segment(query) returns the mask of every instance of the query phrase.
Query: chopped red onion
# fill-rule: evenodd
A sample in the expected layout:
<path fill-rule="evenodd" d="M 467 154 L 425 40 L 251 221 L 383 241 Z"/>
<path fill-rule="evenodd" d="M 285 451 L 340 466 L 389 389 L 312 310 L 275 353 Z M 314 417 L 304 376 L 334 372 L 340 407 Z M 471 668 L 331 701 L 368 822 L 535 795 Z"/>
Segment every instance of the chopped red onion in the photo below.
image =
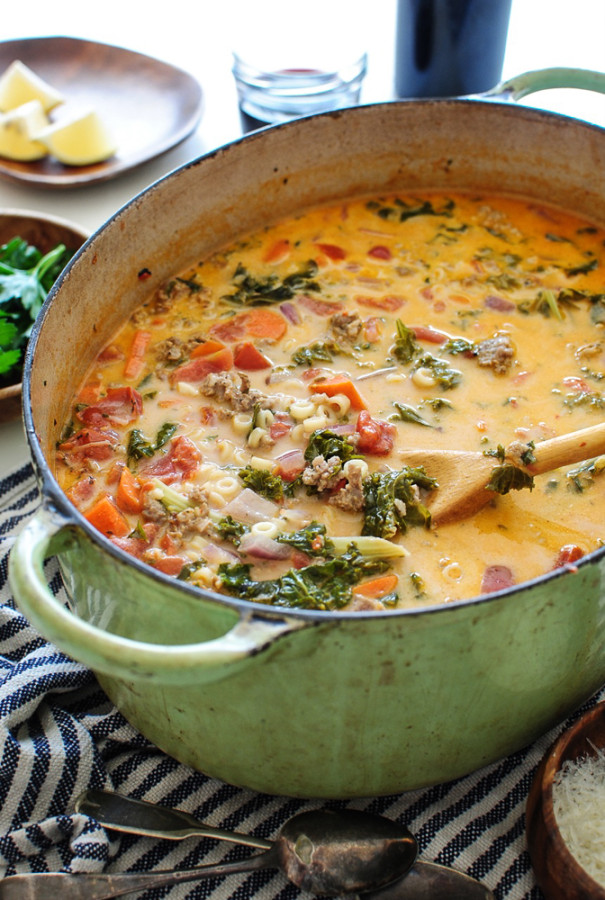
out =
<path fill-rule="evenodd" d="M 262 497 L 249 488 L 246 488 L 223 508 L 222 513 L 231 516 L 238 521 L 247 524 L 252 524 L 272 518 L 278 514 L 278 508 L 276 504 Z"/>
<path fill-rule="evenodd" d="M 301 320 L 299 312 L 297 308 L 293 304 L 288 302 L 284 302 L 279 308 L 284 316 L 290 323 L 295 324 L 299 324 Z"/>
<path fill-rule="evenodd" d="M 291 554 L 291 549 L 287 544 L 281 543 L 273 538 L 266 535 L 249 532 L 242 536 L 239 546 L 239 551 L 246 555 L 261 559 L 287 559 Z"/>

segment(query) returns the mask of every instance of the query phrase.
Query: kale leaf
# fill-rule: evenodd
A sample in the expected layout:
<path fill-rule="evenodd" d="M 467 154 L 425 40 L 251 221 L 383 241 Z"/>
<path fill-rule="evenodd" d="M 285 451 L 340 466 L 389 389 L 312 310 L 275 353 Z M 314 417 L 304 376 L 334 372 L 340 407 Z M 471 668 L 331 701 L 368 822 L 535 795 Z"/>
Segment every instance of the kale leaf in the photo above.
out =
<path fill-rule="evenodd" d="M 364 493 L 365 505 L 362 535 L 370 535 L 390 539 L 399 531 L 404 532 L 412 525 L 430 526 L 430 512 L 418 498 L 417 488 L 432 490 L 438 486 L 436 480 L 428 475 L 422 467 L 404 467 L 401 471 L 376 472 L 364 479 Z"/>
<path fill-rule="evenodd" d="M 250 531 L 250 526 L 235 520 L 232 516 L 228 515 L 219 520 L 214 526 L 219 535 L 223 540 L 231 542 L 235 547 L 239 546 L 242 537 Z"/>
<path fill-rule="evenodd" d="M 494 467 L 485 488 L 503 495 L 507 493 L 511 490 L 519 490 L 526 488 L 533 491 L 534 483 L 534 478 L 530 475 L 510 462 Z"/>
<path fill-rule="evenodd" d="M 396 325 L 397 333 L 394 345 L 392 351 L 392 355 L 401 363 L 409 363 L 420 351 L 420 347 L 417 342 L 413 331 L 406 326 L 400 319 L 396 319 Z"/>
<path fill-rule="evenodd" d="M 246 564 L 220 564 L 218 571 L 224 592 L 236 597 L 288 608 L 301 608 L 317 610 L 331 610 L 343 608 L 352 600 L 352 587 L 367 577 L 384 572 L 389 566 L 388 561 L 377 559 L 366 559 L 353 544 L 344 554 L 322 563 L 313 563 L 300 569 L 291 569 L 278 578 L 261 581 L 252 580 L 250 573 L 251 567 Z"/>
<path fill-rule="evenodd" d="M 277 541 L 284 543 L 310 556 L 334 557 L 334 544 L 327 535 L 325 526 L 315 521 L 313 521 L 306 527 L 294 532 L 286 533 L 281 533 L 276 537 Z"/>
<path fill-rule="evenodd" d="M 262 469 L 257 469 L 251 466 L 247 466 L 240 469 L 238 472 L 239 477 L 246 486 L 267 499 L 273 501 L 279 501 L 283 499 L 284 493 L 284 483 L 281 477 L 277 475 L 273 475 L 270 471 Z"/>
<path fill-rule="evenodd" d="M 164 423 L 158 431 L 154 443 L 150 442 L 139 429 L 134 429 L 130 432 L 128 441 L 127 454 L 128 460 L 134 459 L 138 460 L 151 457 L 169 441 L 177 429 L 177 425 L 172 423 Z"/>
<path fill-rule="evenodd" d="M 309 260 L 304 268 L 285 277 L 281 281 L 275 273 L 264 277 L 254 276 L 240 263 L 236 268 L 232 278 L 235 289 L 231 294 L 224 295 L 223 299 L 241 306 L 258 305 L 265 305 L 284 301 L 292 298 L 298 293 L 305 291 L 319 292 L 321 288 L 318 282 L 314 280 L 318 270 L 317 263 L 313 260 Z"/>

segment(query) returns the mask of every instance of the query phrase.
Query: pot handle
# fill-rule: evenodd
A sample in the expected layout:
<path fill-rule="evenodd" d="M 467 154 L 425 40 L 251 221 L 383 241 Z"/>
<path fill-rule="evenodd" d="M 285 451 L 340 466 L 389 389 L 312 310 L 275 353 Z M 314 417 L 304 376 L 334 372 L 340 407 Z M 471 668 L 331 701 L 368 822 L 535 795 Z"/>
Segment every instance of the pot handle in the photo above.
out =
<path fill-rule="evenodd" d="M 74 523 L 47 501 L 20 532 L 11 550 L 9 561 L 9 582 L 18 606 L 29 621 L 44 637 L 69 656 L 96 672 L 129 681 L 142 679 L 149 683 L 178 684 L 194 680 L 198 682 L 217 680 L 229 674 L 231 664 L 242 662 L 267 650 L 277 639 L 309 625 L 304 619 L 278 618 L 254 614 L 242 615 L 230 631 L 218 638 L 201 643 L 182 645 L 165 645 L 141 642 L 106 631 L 78 617 L 49 590 L 43 567 L 44 561 L 72 539 Z"/>
<path fill-rule="evenodd" d="M 508 94 L 512 100 L 518 100 L 532 93 L 550 89 L 573 88 L 605 93 L 605 74 L 601 72 L 575 68 L 555 67 L 527 72 L 502 82 L 480 96 L 487 98 Z"/>

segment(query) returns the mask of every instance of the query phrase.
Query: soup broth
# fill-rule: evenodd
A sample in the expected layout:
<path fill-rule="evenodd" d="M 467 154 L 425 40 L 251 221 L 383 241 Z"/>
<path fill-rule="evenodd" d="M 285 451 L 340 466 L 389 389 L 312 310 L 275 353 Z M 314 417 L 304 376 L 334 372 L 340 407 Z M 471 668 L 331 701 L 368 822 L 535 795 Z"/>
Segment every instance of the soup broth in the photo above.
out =
<path fill-rule="evenodd" d="M 438 486 L 429 469 L 406 466 L 406 447 L 482 451 L 493 455 L 495 468 L 513 443 L 527 462 L 537 442 L 596 423 L 603 416 L 605 364 L 605 230 L 564 211 L 516 198 L 425 193 L 356 199 L 307 212 L 244 237 L 174 277 L 140 306 L 98 356 L 77 393 L 56 455 L 60 485 L 87 518 L 117 546 L 163 572 L 204 588 L 267 604 L 318 609 L 367 610 L 425 606 L 466 599 L 528 580 L 574 561 L 602 545 L 604 486 L 600 459 L 533 479 L 520 490 L 493 493 L 493 502 L 471 518 L 435 527 L 425 500 Z"/>

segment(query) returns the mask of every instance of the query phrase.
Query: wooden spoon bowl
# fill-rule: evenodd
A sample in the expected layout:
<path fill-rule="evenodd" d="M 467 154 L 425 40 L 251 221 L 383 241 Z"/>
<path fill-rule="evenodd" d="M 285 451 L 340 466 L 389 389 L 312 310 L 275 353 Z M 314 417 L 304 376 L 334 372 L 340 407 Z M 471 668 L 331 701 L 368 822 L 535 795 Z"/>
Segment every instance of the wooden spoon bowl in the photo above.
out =
<path fill-rule="evenodd" d="M 44 254 L 63 242 L 69 250 L 76 251 L 88 238 L 89 232 L 80 226 L 61 218 L 38 212 L 8 208 L 0 210 L 0 246 L 17 236 L 36 246 Z M 0 423 L 7 422 L 18 418 L 21 411 L 21 383 L 0 388 Z"/>
<path fill-rule="evenodd" d="M 594 880 L 582 867 L 571 853 L 558 828 L 553 805 L 553 783 L 564 762 L 595 754 L 595 749 L 605 749 L 605 700 L 588 712 L 558 738 L 544 756 L 534 777 L 526 808 L 526 827 L 529 853 L 537 880 L 547 900 L 605 900 L 605 888 Z"/>

